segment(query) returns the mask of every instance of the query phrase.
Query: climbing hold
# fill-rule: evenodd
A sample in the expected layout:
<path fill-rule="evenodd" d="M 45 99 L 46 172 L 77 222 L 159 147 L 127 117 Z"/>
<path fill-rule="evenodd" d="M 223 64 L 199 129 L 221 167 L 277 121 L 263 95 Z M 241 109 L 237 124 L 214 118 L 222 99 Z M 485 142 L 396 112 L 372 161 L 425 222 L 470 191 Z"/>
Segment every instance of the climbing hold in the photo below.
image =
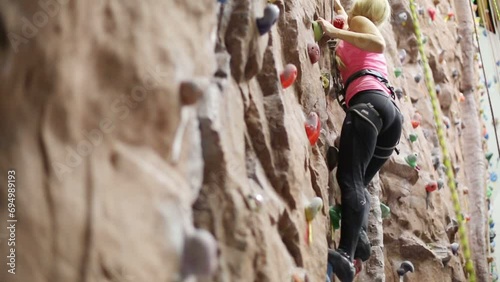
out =
<path fill-rule="evenodd" d="M 413 116 L 412 120 L 411 121 L 412 126 L 414 129 L 418 127 L 420 125 L 422 117 L 421 116 L 419 113 L 415 113 Z"/>
<path fill-rule="evenodd" d="M 493 153 L 491 152 L 489 152 L 485 154 L 485 156 L 488 161 L 489 162 L 490 162 L 493 155 Z"/>
<path fill-rule="evenodd" d="M 429 15 L 431 20 L 434 21 L 435 19 L 436 14 L 436 10 L 432 7 L 429 7 L 427 10 L 427 11 Z"/>
<path fill-rule="evenodd" d="M 307 48 L 308 53 L 310 60 L 311 63 L 314 64 L 319 61 L 320 55 L 320 51 L 319 46 L 315 43 L 308 43 Z"/>
<path fill-rule="evenodd" d="M 260 194 L 257 194 L 253 195 L 251 194 L 247 196 L 249 204 L 251 210 L 258 211 L 262 206 L 264 201 L 264 197 Z"/>
<path fill-rule="evenodd" d="M 423 7 L 421 6 L 419 6 L 418 9 L 418 14 L 420 15 L 424 15 L 425 11 Z"/>
<path fill-rule="evenodd" d="M 462 36 L 460 35 L 458 35 L 456 39 L 456 42 L 457 44 L 461 42 Z"/>
<path fill-rule="evenodd" d="M 469 191 L 468 188 L 464 187 L 466 188 L 463 188 L 463 193 L 464 195 L 468 195 Z"/>
<path fill-rule="evenodd" d="M 391 211 L 390 207 L 381 202 L 380 204 L 381 214 L 382 218 L 384 219 L 389 217 L 391 213 Z"/>
<path fill-rule="evenodd" d="M 457 174 L 458 174 L 458 173 L 460 170 L 460 166 L 458 165 L 456 165 L 452 168 L 454 169 L 454 173 Z"/>
<path fill-rule="evenodd" d="M 400 88 L 396 88 L 395 91 L 395 93 L 398 98 L 398 99 L 402 99 L 403 97 L 403 90 Z"/>
<path fill-rule="evenodd" d="M 440 190 L 444 187 L 444 183 L 443 179 L 440 178 L 437 180 L 438 190 Z"/>
<path fill-rule="evenodd" d="M 314 197 L 306 207 L 305 210 L 306 219 L 308 222 L 312 221 L 318 212 L 323 206 L 323 202 L 322 198 L 318 197 Z"/>
<path fill-rule="evenodd" d="M 458 254 L 459 247 L 460 247 L 459 243 L 455 242 L 451 244 L 450 247 L 453 254 L 456 255 Z"/>
<path fill-rule="evenodd" d="M 280 76 L 280 79 L 282 87 L 285 89 L 291 85 L 293 84 L 296 79 L 297 75 L 297 69 L 295 65 L 293 64 L 287 64 L 284 69 Z"/>
<path fill-rule="evenodd" d="M 332 21 L 333 26 L 339 29 L 344 29 L 347 18 L 343 15 L 337 15 Z"/>
<path fill-rule="evenodd" d="M 425 188 L 427 193 L 430 193 L 436 191 L 438 187 L 438 185 L 436 181 L 430 181 L 430 182 L 426 184 Z"/>
<path fill-rule="evenodd" d="M 330 83 L 330 73 L 322 73 L 321 77 L 320 78 L 320 79 L 322 83 L 323 88 L 325 89 L 329 89 Z"/>
<path fill-rule="evenodd" d="M 487 262 L 490 263 L 491 263 L 495 260 L 494 259 L 492 256 L 488 256 L 487 258 Z"/>
<path fill-rule="evenodd" d="M 319 138 L 321 126 L 320 125 L 320 120 L 316 112 L 311 112 L 308 117 L 306 122 L 305 123 L 305 130 L 308 138 L 310 142 L 311 146 L 314 146 Z"/>
<path fill-rule="evenodd" d="M 412 143 L 416 141 L 418 139 L 418 135 L 415 133 L 411 133 L 410 135 L 409 133 L 409 139 L 411 143 L 412 141 Z"/>
<path fill-rule="evenodd" d="M 416 153 L 412 153 L 412 154 L 407 155 L 405 158 L 406 163 L 411 167 L 414 168 L 416 168 L 417 164 L 417 155 Z"/>
<path fill-rule="evenodd" d="M 435 87 L 435 91 L 437 95 L 439 95 L 441 91 L 441 88 L 439 84 L 438 83 Z"/>
<path fill-rule="evenodd" d="M 422 43 L 425 44 L 426 44 L 428 39 L 427 36 L 422 34 Z"/>
<path fill-rule="evenodd" d="M 397 274 L 400 276 L 404 276 L 407 272 L 411 272 L 413 273 L 415 269 L 414 268 L 413 264 L 409 261 L 406 261 L 402 262 L 398 270 L 397 269 Z"/>
<path fill-rule="evenodd" d="M 438 57 L 438 61 L 441 65 L 444 61 L 445 57 L 445 50 L 440 50 Z"/>
<path fill-rule="evenodd" d="M 455 69 L 452 71 L 452 78 L 456 79 L 456 77 L 457 79 L 459 75 L 459 71 Z"/>
<path fill-rule="evenodd" d="M 490 179 L 492 182 L 496 182 L 497 180 L 497 176 L 496 172 L 491 172 L 490 175 Z"/>
<path fill-rule="evenodd" d="M 183 277 L 187 277 L 192 275 L 197 276 L 210 276 L 216 270 L 217 264 L 217 243 L 212 234 L 207 231 L 199 229 L 192 235 L 187 237 L 183 248 L 181 272 Z"/>
<path fill-rule="evenodd" d="M 308 231 L 307 235 L 309 244 L 312 243 L 312 237 L 313 239 L 312 232 L 312 221 L 316 215 L 321 209 L 323 206 L 323 202 L 322 198 L 318 197 L 314 197 L 308 205 L 306 206 L 305 211 L 306 220 L 308 224 Z"/>
<path fill-rule="evenodd" d="M 394 69 L 395 78 L 396 77 L 397 79 L 400 75 L 401 77 L 402 71 L 402 69 L 397 67 Z"/>
<path fill-rule="evenodd" d="M 340 228 L 341 212 L 341 207 L 340 205 L 336 205 L 334 206 L 330 206 L 329 212 L 331 225 L 333 226 L 334 230 L 336 230 Z"/>
<path fill-rule="evenodd" d="M 405 60 L 407 56 L 406 50 L 404 49 L 400 49 L 398 53 L 399 58 L 401 63 L 403 63 Z"/>
<path fill-rule="evenodd" d="M 488 35 L 488 33 L 486 29 L 483 29 L 483 34 L 486 38 Z"/>
<path fill-rule="evenodd" d="M 444 116 L 443 115 L 442 121 L 443 119 L 443 123 L 448 130 L 450 127 L 450 121 L 448 117 Z"/>
<path fill-rule="evenodd" d="M 496 63 L 497 66 L 500 66 L 500 60 L 497 60 Z"/>
<path fill-rule="evenodd" d="M 489 138 L 489 134 L 488 133 L 484 135 L 484 137 L 487 141 Z"/>
<path fill-rule="evenodd" d="M 356 269 L 355 273 L 355 276 L 362 271 L 363 267 L 362 260 L 358 258 L 355 258 L 353 262 L 354 263 L 355 271 Z"/>
<path fill-rule="evenodd" d="M 446 16 L 445 18 L 445 22 L 449 21 L 450 20 L 454 17 L 454 14 L 452 10 L 450 10 Z"/>
<path fill-rule="evenodd" d="M 279 6 L 277 6 L 273 4 L 268 4 L 264 10 L 264 16 L 260 18 L 257 19 L 257 25 L 260 35 L 262 35 L 268 32 L 276 22 L 279 16 L 280 11 L 278 7 Z"/>
<path fill-rule="evenodd" d="M 414 76 L 414 80 L 417 84 L 418 83 L 420 82 L 422 78 L 422 74 L 419 73 Z"/>
<path fill-rule="evenodd" d="M 317 21 L 313 21 L 312 24 L 313 31 L 315 40 L 317 43 L 323 36 L 323 31 L 321 26 Z"/>
<path fill-rule="evenodd" d="M 458 101 L 461 103 L 465 102 L 465 98 L 464 93 L 460 92 L 458 94 Z"/>
<path fill-rule="evenodd" d="M 226 0 L 218 0 L 219 3 L 224 4 L 228 1 Z"/>
<path fill-rule="evenodd" d="M 465 215 L 464 218 L 466 221 L 467 222 L 468 222 L 472 219 L 471 218 L 469 215 Z"/>
<path fill-rule="evenodd" d="M 195 104 L 203 95 L 203 91 L 196 83 L 189 81 L 185 81 L 181 83 L 179 88 L 180 98 L 181 103 L 183 106 L 187 106 Z"/>
<path fill-rule="evenodd" d="M 491 81 L 488 81 L 486 84 L 487 88 L 491 88 L 492 84 Z"/>
<path fill-rule="evenodd" d="M 405 12 L 400 12 L 398 15 L 398 22 L 402 24 L 403 26 L 405 25 L 407 20 L 408 20 L 408 14 Z"/>
<path fill-rule="evenodd" d="M 495 225 L 495 224 L 492 220 L 489 225 L 491 229 L 493 229 Z"/>

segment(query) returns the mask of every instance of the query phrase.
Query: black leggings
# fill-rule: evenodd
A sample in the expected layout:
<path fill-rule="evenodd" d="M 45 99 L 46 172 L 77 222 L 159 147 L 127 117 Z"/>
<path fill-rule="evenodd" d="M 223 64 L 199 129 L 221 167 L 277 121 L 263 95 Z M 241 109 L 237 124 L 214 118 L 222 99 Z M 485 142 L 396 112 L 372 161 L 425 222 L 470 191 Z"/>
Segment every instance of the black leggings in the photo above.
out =
<path fill-rule="evenodd" d="M 342 128 L 340 140 L 339 155 L 337 178 L 341 191 L 342 208 L 340 248 L 353 258 L 358 241 L 361 227 L 367 229 L 370 208 L 369 195 L 366 188 L 372 179 L 391 155 L 400 138 L 402 130 L 402 116 L 399 110 L 388 95 L 382 92 L 369 90 L 358 93 L 350 100 L 350 107 L 362 103 L 370 103 L 379 114 L 382 121 L 382 128 L 378 134 L 374 126 L 354 112 L 348 110 Z"/>

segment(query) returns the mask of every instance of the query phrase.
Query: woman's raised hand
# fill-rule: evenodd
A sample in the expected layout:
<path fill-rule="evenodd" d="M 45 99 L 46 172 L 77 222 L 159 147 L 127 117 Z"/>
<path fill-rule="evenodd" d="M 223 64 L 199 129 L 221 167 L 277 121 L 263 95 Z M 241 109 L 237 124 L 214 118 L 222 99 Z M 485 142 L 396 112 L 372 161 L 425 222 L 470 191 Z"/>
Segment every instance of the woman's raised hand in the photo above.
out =
<path fill-rule="evenodd" d="M 339 29 L 333 26 L 331 23 L 324 19 L 320 17 L 317 20 L 318 24 L 320 24 L 325 34 L 326 35 L 330 37 L 335 37 L 335 35 Z"/>

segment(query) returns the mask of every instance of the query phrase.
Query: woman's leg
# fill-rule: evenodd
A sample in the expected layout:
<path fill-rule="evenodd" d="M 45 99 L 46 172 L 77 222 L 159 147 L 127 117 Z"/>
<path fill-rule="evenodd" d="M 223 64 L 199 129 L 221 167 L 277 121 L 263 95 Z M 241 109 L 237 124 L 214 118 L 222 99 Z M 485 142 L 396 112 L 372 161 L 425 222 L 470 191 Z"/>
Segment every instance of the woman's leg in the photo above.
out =
<path fill-rule="evenodd" d="M 343 124 L 340 141 L 338 169 L 337 172 L 337 179 L 341 190 L 342 210 L 341 239 L 338 247 L 343 251 L 352 259 L 358 242 L 359 235 L 368 206 L 365 194 L 365 189 L 364 180 L 365 172 L 374 152 L 377 139 L 377 131 L 371 124 L 354 112 L 348 111 Z"/>

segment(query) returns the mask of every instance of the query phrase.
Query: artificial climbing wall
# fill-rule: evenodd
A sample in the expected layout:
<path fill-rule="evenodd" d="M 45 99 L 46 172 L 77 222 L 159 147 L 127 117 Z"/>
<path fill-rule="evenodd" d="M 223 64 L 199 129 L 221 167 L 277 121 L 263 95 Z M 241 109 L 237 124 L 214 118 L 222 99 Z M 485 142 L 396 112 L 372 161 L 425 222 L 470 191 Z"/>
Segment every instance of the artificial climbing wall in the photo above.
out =
<path fill-rule="evenodd" d="M 334 173 L 329 173 L 325 161 L 325 150 L 339 134 L 344 113 L 323 87 L 322 74 L 329 72 L 330 61 L 326 39 L 319 40 L 320 60 L 312 64 L 307 48 L 315 43 L 311 24 L 318 15 L 331 20 L 331 1 L 278 0 L 273 3 L 280 9 L 276 25 L 260 36 L 256 19 L 263 16 L 267 1 L 238 0 L 170 1 L 146 0 L 141 2 L 44 0 L 38 2 L 22 0 L 1 2 L 0 99 L 0 180 L 7 184 L 7 170 L 16 170 L 16 242 L 14 265 L 3 263 L 12 250 L 7 245 L 10 230 L 0 228 L 1 281 L 43 282 L 89 281 L 177 281 L 182 279 L 204 281 L 325 281 L 327 246 L 334 247 L 339 234 L 331 230 L 328 209 L 340 199 Z M 416 272 L 406 274 L 405 281 L 465 281 L 462 252 L 452 255 L 450 244 L 457 241 L 448 185 L 428 194 L 425 187 L 444 178 L 431 109 L 423 79 L 408 1 L 391 1 L 393 12 L 390 22 L 382 27 L 391 82 L 399 89 L 399 104 L 406 118 L 399 153 L 393 156 L 370 187 L 373 204 L 369 230 L 373 254 L 357 281 L 398 281 L 396 270 L 404 259 L 413 262 Z M 462 126 L 459 102 L 460 54 L 452 5 L 445 1 L 419 1 L 423 11 L 419 17 L 426 39 L 426 50 L 439 93 L 450 151 L 461 193 L 468 192 L 463 169 L 460 136 Z M 315 111 L 320 121 L 320 139 L 312 145 L 305 131 L 306 117 Z M 287 64 L 294 64 L 298 72 L 294 84 L 284 90 L 279 77 Z M 314 197 L 320 197 L 324 205 L 308 227 L 304 211 Z M 0 219 L 9 216 L 5 204 L 10 196 L 4 188 L 0 192 Z M 378 199 L 392 210 L 388 218 L 382 219 Z M 418 154 L 415 169 L 406 162 L 408 155 Z M 465 218 L 470 218 L 465 197 L 461 197 Z"/>

